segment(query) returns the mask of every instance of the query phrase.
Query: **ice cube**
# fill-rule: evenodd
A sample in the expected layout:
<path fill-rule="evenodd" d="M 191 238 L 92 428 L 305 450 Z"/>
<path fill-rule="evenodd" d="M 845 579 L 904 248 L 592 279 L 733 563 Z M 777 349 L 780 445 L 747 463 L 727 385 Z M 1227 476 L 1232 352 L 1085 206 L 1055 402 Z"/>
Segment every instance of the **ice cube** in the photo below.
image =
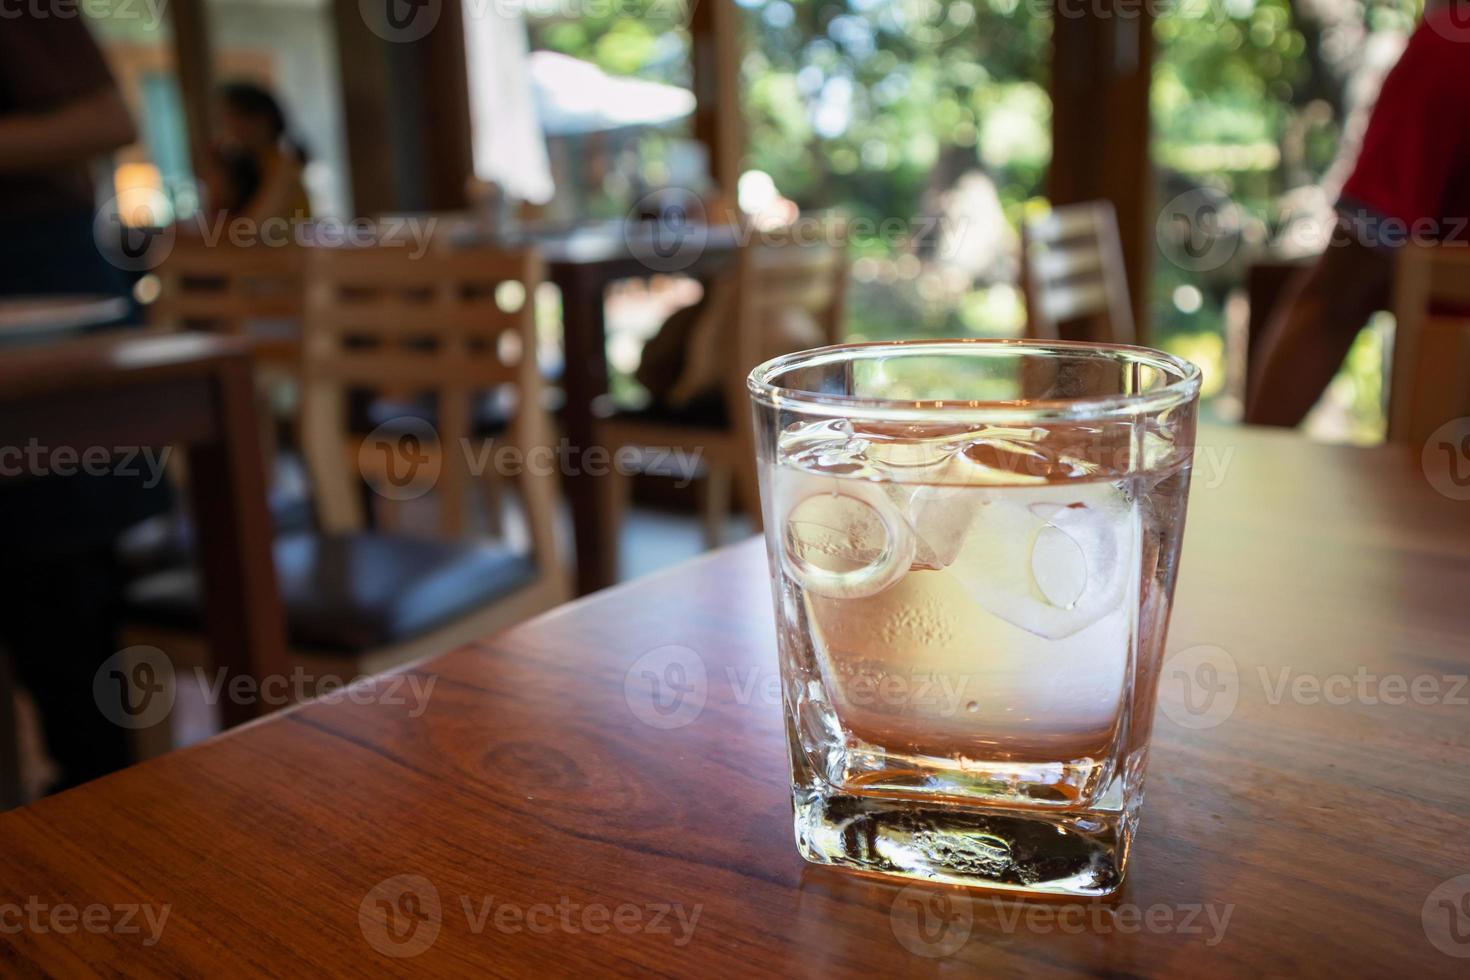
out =
<path fill-rule="evenodd" d="M 774 476 L 776 531 L 780 538 L 783 567 L 804 589 L 829 598 L 861 598 L 881 592 L 907 573 L 913 562 L 915 542 L 904 514 L 892 503 L 881 484 L 849 476 L 831 476 L 780 465 Z"/>
<path fill-rule="evenodd" d="M 999 488 L 976 491 L 983 503 L 975 507 L 975 516 L 951 568 L 979 605 L 998 617 L 1043 638 L 1060 639 L 1075 634 L 1118 607 L 1132 594 L 1138 574 L 1138 511 L 1121 490 L 1107 483 L 1079 483 L 1032 488 Z"/>

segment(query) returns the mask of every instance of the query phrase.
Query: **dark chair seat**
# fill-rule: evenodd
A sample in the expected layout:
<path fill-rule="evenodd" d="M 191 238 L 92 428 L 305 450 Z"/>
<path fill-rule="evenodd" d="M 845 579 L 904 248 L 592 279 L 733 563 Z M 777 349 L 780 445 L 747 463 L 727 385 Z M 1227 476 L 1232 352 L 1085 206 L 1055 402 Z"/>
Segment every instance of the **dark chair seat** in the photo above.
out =
<path fill-rule="evenodd" d="M 409 640 L 492 602 L 534 579 L 536 568 L 530 559 L 493 546 L 452 543 L 373 533 L 337 535 L 297 534 L 277 538 L 273 549 L 290 642 L 294 648 L 355 654 Z M 125 593 L 129 620 L 163 628 L 197 630 L 202 628 L 201 588 L 193 567 L 180 567 L 136 580 Z"/>
<path fill-rule="evenodd" d="M 116 553 L 125 576 L 135 578 L 178 566 L 190 560 L 196 546 L 196 529 L 185 507 L 179 506 L 167 512 L 155 515 L 126 529 L 118 539 Z M 315 526 L 315 514 L 303 474 L 297 478 L 273 483 L 267 495 L 267 506 L 274 530 L 277 535 L 309 531 Z"/>
<path fill-rule="evenodd" d="M 692 428 L 729 429 L 729 419 L 724 398 L 716 392 L 696 397 L 684 405 L 675 407 L 654 403 L 644 408 L 633 410 L 619 410 L 612 417 L 612 421 L 676 426 Z"/>

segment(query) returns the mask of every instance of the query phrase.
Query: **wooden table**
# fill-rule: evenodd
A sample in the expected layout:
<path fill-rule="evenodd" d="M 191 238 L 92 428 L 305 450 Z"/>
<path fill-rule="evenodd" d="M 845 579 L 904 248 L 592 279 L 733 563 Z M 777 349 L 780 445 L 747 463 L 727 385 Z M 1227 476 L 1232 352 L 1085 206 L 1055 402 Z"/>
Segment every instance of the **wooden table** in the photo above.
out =
<path fill-rule="evenodd" d="M 1437 495 L 1407 452 L 1313 446 L 1284 433 L 1214 430 L 1201 439 L 1169 664 L 1195 663 L 1200 645 L 1224 648 L 1238 673 L 1234 710 L 1189 714 L 1185 687 L 1166 670 L 1142 827 L 1127 879 L 1112 906 L 996 901 L 986 894 L 898 883 L 804 865 L 793 848 L 781 711 L 767 686 L 776 673 L 767 566 L 756 541 L 592 597 L 500 636 L 373 682 L 353 701 L 311 704 L 0 818 L 0 972 L 206 973 L 236 971 L 564 976 L 787 975 L 1464 976 L 1470 935 L 1452 932 L 1470 875 L 1470 715 L 1464 687 L 1470 582 L 1470 505 Z M 1435 681 L 1439 702 L 1394 704 L 1271 696 L 1283 667 L 1294 680 L 1367 673 Z M 142 904 L 135 934 L 5 930 L 4 903 L 30 899 L 38 909 Z M 647 697 L 642 669 L 674 658 L 704 669 L 706 700 L 696 717 L 659 715 Z M 419 717 L 407 682 L 434 686 Z M 153 945 L 145 912 L 157 919 L 169 912 Z"/>
<path fill-rule="evenodd" d="M 651 234 L 639 226 L 611 223 L 555 232 L 529 229 L 519 237 L 501 240 L 501 244 L 533 244 L 545 260 L 549 279 L 557 285 L 562 297 L 565 364 L 563 383 L 566 399 L 563 423 L 566 437 L 574 453 L 563 482 L 572 517 L 575 540 L 577 593 L 586 594 L 611 585 L 617 580 L 617 551 L 608 549 L 601 527 L 596 478 L 581 471 L 581 455 L 594 444 L 595 413 L 609 386 L 606 352 L 605 296 L 609 284 L 619 280 L 648 277 L 662 273 L 703 274 L 727 261 L 737 247 L 736 230 L 727 224 L 697 225 L 692 239 L 683 247 L 668 249 L 657 247 Z"/>
<path fill-rule="evenodd" d="M 51 453 L 68 448 L 74 455 L 52 463 L 74 468 L 86 450 L 177 445 L 186 451 L 192 509 L 197 527 L 206 598 L 206 628 L 216 666 L 256 679 L 286 673 L 284 622 L 270 546 L 272 536 L 255 411 L 249 346 L 242 341 L 196 334 L 144 337 L 130 331 L 5 352 L 0 358 L 0 447 L 27 447 L 33 442 Z M 265 708 L 225 697 L 219 706 L 226 725 L 247 721 Z"/>
<path fill-rule="evenodd" d="M 84 295 L 46 296 L 7 296 L 0 300 L 0 344 L 31 343 L 52 340 L 58 336 L 117 321 L 129 315 L 129 305 L 126 298 Z"/>

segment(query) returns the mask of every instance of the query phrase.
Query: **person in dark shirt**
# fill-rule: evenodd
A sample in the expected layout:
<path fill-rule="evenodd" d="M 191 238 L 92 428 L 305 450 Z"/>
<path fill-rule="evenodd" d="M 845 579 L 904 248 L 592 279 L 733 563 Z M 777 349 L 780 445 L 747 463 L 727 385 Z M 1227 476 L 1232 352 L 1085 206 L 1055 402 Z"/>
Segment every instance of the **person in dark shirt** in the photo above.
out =
<path fill-rule="evenodd" d="M 1373 312 L 1389 306 L 1395 250 L 1410 241 L 1470 244 L 1470 44 L 1470 24 L 1451 2 L 1429 0 L 1424 20 L 1385 82 L 1370 121 L 1355 169 L 1342 191 L 1334 240 L 1273 314 L 1263 341 L 1263 363 L 1249 400 L 1247 422 L 1292 426 L 1301 422 L 1334 376 L 1362 326 Z"/>
<path fill-rule="evenodd" d="M 93 238 L 93 219 L 97 210 L 90 170 L 98 157 L 136 140 L 134 122 L 99 51 L 80 16 L 60 17 L 24 5 L 5 18 L 0 33 L 0 295 L 72 293 L 122 295 L 128 286 L 122 274 L 103 257 Z"/>
<path fill-rule="evenodd" d="M 0 479 L 0 648 L 13 659 L 21 683 L 31 692 L 40 710 L 48 750 L 60 768 L 59 789 L 122 767 L 128 760 L 126 733 L 105 719 L 93 697 L 93 679 L 100 665 L 117 650 L 116 611 L 121 582 L 112 548 L 119 530 L 168 503 L 162 490 L 118 476 L 29 474 Z M 132 118 L 82 18 L 19 5 L 0 20 L 0 296 L 58 294 L 127 295 L 127 279 L 100 251 L 92 229 L 97 209 L 91 169 L 101 156 L 136 139 Z"/>

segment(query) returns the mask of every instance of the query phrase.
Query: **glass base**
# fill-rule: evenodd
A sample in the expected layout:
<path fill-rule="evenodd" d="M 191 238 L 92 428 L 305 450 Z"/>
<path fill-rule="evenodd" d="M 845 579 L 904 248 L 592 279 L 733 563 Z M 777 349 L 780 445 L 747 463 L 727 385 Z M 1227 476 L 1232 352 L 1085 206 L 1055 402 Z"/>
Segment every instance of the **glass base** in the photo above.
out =
<path fill-rule="evenodd" d="M 967 807 L 930 801 L 871 797 L 798 788 L 794 789 L 795 835 L 800 854 L 810 862 L 937 882 L 1021 892 L 1097 898 L 1112 893 L 1120 886 L 1137 818 L 1127 810 L 1060 813 L 1030 810 Z"/>

